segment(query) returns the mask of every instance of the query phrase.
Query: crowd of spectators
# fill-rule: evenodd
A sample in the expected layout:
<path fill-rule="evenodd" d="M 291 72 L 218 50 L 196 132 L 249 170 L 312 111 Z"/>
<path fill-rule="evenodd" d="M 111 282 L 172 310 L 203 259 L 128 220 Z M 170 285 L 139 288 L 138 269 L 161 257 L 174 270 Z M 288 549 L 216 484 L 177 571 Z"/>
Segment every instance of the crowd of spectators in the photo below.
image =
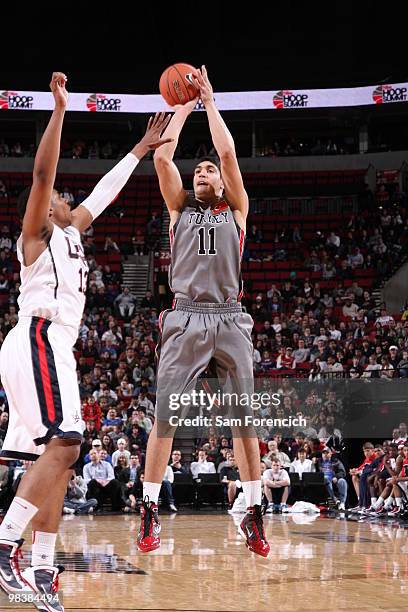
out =
<path fill-rule="evenodd" d="M 310 138 L 291 137 L 277 138 L 257 147 L 256 157 L 273 157 L 356 154 L 361 153 L 357 134 L 353 136 L 341 136 Z M 108 139 L 100 140 L 93 140 L 81 138 L 69 141 L 64 139 L 62 143 L 61 154 L 62 158 L 79 159 L 119 159 L 125 155 L 131 147 L 127 137 L 123 137 L 121 142 Z M 0 157 L 34 157 L 36 150 L 35 142 L 18 141 L 0 138 Z M 211 142 L 196 142 L 192 144 L 180 143 L 175 153 L 175 159 L 193 159 L 216 154 Z M 401 149 L 404 145 L 397 139 L 388 143 L 371 143 L 367 152 L 381 152 Z M 238 141 L 237 150 L 241 156 L 250 156 L 250 150 L 246 151 L 246 146 Z"/>
<path fill-rule="evenodd" d="M 261 378 L 280 377 L 282 404 L 269 413 L 277 418 L 292 414 L 305 417 L 306 425 L 298 432 L 259 430 L 260 458 L 265 471 L 264 493 L 272 508 L 287 501 L 282 469 L 290 472 L 319 471 L 333 476 L 327 483 L 329 496 L 344 506 L 347 494 L 342 467 L 348 471 L 342 435 L 344 416 L 342 401 L 335 391 L 326 389 L 323 383 L 340 378 L 370 380 L 377 377 L 387 383 L 395 377 L 408 377 L 408 307 L 400 317 L 390 316 L 383 303 L 379 309 L 370 292 L 359 285 L 359 269 L 375 267 L 382 277 L 386 272 L 387 253 L 397 261 L 406 242 L 408 220 L 404 207 L 392 206 L 381 209 L 376 218 L 352 217 L 343 231 L 321 234 L 308 244 L 304 265 L 308 271 L 321 273 L 322 280 L 336 280 L 333 289 L 321 289 L 320 280 L 309 278 L 299 279 L 293 273 L 288 281 L 272 284 L 267 292 L 245 297 L 243 304 L 253 317 L 254 373 Z M 110 505 L 114 511 L 133 511 L 141 498 L 145 454 L 148 437 L 153 425 L 156 381 L 155 348 L 158 338 L 158 307 L 155 296 L 149 291 L 141 302 L 122 284 L 120 273 L 112 272 L 109 265 L 98 265 L 98 253 L 93 240 L 91 229 L 82 237 L 90 268 L 87 302 L 75 350 L 83 415 L 86 427 L 76 474 L 68 487 L 65 512 L 90 512 Z M 173 491 L 174 473 L 186 471 L 195 481 L 200 473 L 217 474 L 231 505 L 241 488 L 229 433 L 211 430 L 195 441 L 194 456 L 185 457 L 175 448 L 162 486 L 161 499 L 170 510 L 176 509 Z M 0 346 L 8 332 L 17 323 L 17 300 L 20 283 L 14 264 L 18 229 L 3 225 L 0 234 Z M 14 480 L 23 474 L 27 464 L 1 468 L 10 493 Z M 0 391 L 0 445 L 7 429 L 8 413 L 4 391 Z M 307 393 L 300 393 L 290 379 L 294 375 L 307 377 L 316 386 Z M 124 245 L 107 236 L 102 250 L 126 253 Z M 249 252 L 252 242 L 263 243 L 262 229 L 252 225 L 248 234 Z M 159 237 L 161 220 L 153 214 L 148 231 Z M 293 242 L 304 245 L 301 227 L 291 229 Z M 74 204 L 79 201 L 66 187 L 63 191 Z M 276 490 L 283 487 L 281 500 Z"/>

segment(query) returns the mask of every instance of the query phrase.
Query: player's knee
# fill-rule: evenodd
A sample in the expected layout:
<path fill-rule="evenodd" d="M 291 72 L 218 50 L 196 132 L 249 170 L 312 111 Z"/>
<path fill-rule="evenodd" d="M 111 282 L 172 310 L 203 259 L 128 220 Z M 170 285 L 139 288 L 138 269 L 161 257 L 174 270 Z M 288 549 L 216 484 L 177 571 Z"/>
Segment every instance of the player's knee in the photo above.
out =
<path fill-rule="evenodd" d="M 173 438 L 176 432 L 177 428 L 176 426 L 172 425 L 171 425 L 169 421 L 161 420 L 160 420 L 156 422 L 157 424 L 157 430 L 156 432 L 157 438 Z"/>
<path fill-rule="evenodd" d="M 72 467 L 78 459 L 80 454 L 80 444 L 79 440 L 73 439 L 65 439 L 54 438 L 47 446 L 46 452 L 52 453 L 56 462 L 60 464 L 63 469 L 68 469 Z"/>

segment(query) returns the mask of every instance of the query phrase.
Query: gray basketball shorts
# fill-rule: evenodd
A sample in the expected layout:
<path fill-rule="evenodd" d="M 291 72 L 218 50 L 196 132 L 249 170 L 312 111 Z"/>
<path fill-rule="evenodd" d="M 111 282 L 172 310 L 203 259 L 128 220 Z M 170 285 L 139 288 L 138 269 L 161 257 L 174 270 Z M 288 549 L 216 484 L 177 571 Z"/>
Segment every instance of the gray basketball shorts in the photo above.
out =
<path fill-rule="evenodd" d="M 173 415 L 198 414 L 198 410 L 207 414 L 206 407 L 194 405 L 193 410 L 188 402 L 177 408 L 177 396 L 188 395 L 196 388 L 198 378 L 207 368 L 210 362 L 215 367 L 217 379 L 223 391 L 241 396 L 253 393 L 253 346 L 251 335 L 253 324 L 252 316 L 242 311 L 242 306 L 238 302 L 228 303 L 200 303 L 178 298 L 173 309 L 165 311 L 160 315 L 160 324 L 161 336 L 157 349 L 158 365 L 157 374 L 156 417 L 158 421 L 166 421 Z"/>

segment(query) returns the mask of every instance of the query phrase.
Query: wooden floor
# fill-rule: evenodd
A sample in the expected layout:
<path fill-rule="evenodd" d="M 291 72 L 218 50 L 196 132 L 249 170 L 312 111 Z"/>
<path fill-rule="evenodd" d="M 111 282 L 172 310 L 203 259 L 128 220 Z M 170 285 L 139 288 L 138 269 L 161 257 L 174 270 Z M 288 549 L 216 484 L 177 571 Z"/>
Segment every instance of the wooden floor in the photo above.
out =
<path fill-rule="evenodd" d="M 294 612 L 298 611 L 335 612 L 348 610 L 397 612 L 408 610 L 408 530 L 395 523 L 385 524 L 303 516 L 266 516 L 266 531 L 271 547 L 270 557 L 264 559 L 248 552 L 234 524 L 241 519 L 227 514 L 184 514 L 162 516 L 162 548 L 150 554 L 138 553 L 135 542 L 139 521 L 137 516 L 67 516 L 62 519 L 57 562 L 66 566 L 66 572 L 60 577 L 66 612 L 77 611 L 122 612 L 126 611 L 243 612 Z M 5 595 L 0 595 L 0 610 L 35 609 L 9 603 Z"/>

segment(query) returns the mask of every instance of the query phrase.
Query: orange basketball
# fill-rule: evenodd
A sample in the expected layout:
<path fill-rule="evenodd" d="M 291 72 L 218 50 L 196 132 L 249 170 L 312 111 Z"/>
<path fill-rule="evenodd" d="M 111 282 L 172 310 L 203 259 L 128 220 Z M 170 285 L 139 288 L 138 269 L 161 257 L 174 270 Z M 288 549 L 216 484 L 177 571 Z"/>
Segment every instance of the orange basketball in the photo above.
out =
<path fill-rule="evenodd" d="M 196 74 L 196 69 L 191 65 L 183 63 L 177 63 L 167 68 L 161 75 L 159 86 L 160 92 L 167 103 L 171 106 L 178 104 L 184 104 L 190 100 L 194 99 L 198 95 L 198 91 L 193 82 L 193 78 Z"/>

